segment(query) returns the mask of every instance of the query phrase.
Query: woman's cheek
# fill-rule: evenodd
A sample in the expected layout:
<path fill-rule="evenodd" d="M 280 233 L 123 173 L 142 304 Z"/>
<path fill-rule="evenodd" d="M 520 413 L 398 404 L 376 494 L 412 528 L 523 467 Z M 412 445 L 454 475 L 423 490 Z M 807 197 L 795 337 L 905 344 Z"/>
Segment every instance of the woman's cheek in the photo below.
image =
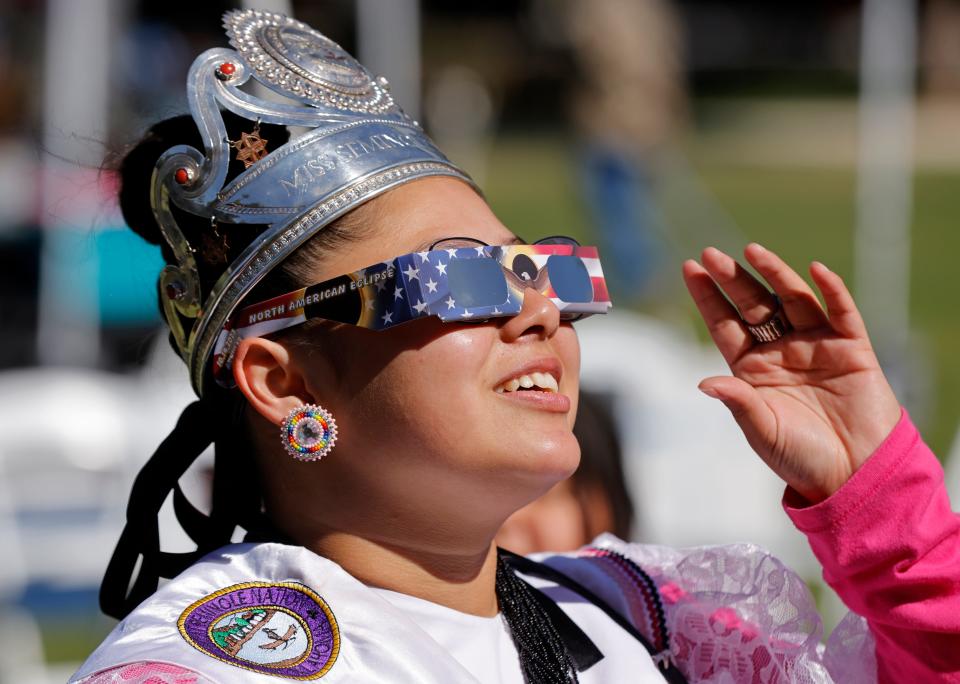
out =
<path fill-rule="evenodd" d="M 478 370 L 482 364 L 490 355 L 493 342 L 496 336 L 496 329 L 491 326 L 483 325 L 481 326 L 464 324 L 449 334 L 437 340 L 438 346 L 445 346 L 444 352 L 448 359 L 454 362 L 466 362 L 470 367 Z"/>

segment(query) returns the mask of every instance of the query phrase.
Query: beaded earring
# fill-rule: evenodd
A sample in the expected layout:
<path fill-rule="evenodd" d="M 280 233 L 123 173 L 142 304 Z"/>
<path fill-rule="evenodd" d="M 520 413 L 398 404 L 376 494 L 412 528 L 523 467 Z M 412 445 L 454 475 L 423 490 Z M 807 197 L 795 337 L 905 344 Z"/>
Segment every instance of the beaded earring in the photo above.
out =
<path fill-rule="evenodd" d="M 337 437 L 336 423 L 331 413 L 320 406 L 309 404 L 294 408 L 287 416 L 281 425 L 281 439 L 286 452 L 298 460 L 307 461 L 318 461 L 328 454 L 334 447 Z"/>

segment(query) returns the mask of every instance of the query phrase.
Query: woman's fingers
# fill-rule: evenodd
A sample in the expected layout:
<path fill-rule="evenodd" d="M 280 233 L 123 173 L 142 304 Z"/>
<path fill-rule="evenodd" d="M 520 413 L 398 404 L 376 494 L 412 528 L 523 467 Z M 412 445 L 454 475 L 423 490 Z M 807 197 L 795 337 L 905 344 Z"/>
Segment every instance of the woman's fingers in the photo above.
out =
<path fill-rule="evenodd" d="M 692 259 L 683 262 L 683 275 L 686 286 L 698 309 L 717 348 L 728 364 L 732 364 L 744 354 L 754 343 L 744 327 L 736 310 L 724 296 L 711 276 L 701 264 Z"/>
<path fill-rule="evenodd" d="M 744 321 L 754 325 L 766 322 L 776 310 L 776 302 L 769 289 L 744 269 L 730 256 L 713 247 L 709 247 L 702 252 L 702 265 L 716 283 L 730 299 L 739 311 Z"/>
<path fill-rule="evenodd" d="M 684 279 L 716 345 L 728 363 L 734 363 L 755 343 L 743 323 L 759 324 L 769 319 L 775 310 L 776 302 L 768 288 L 744 269 L 730 256 L 712 247 L 703 251 L 702 265 L 690 259 L 683 266 Z M 826 304 L 826 313 L 810 286 L 775 253 L 757 244 L 750 244 L 745 250 L 745 257 L 769 283 L 781 301 L 785 315 L 795 329 L 808 330 L 828 326 L 836 333 L 851 338 L 867 338 L 866 328 L 852 297 L 841 278 L 819 262 L 811 264 L 810 273 Z"/>
<path fill-rule="evenodd" d="M 779 298 L 787 318 L 795 329 L 802 330 L 825 326 L 828 322 L 827 317 L 816 296 L 808 284 L 776 254 L 753 242 L 743 252 L 750 263 L 770 285 Z"/>
<path fill-rule="evenodd" d="M 851 338 L 868 338 L 865 325 L 858 309 L 842 278 L 828 269 L 825 265 L 819 262 L 812 262 L 810 269 L 810 273 L 821 293 L 826 304 L 830 324 L 836 333 Z"/>

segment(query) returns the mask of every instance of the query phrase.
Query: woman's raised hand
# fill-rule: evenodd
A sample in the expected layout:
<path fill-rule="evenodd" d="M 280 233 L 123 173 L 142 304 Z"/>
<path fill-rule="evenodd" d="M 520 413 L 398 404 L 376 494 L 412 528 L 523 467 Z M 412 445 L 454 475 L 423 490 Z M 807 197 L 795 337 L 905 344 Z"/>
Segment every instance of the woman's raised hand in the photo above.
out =
<path fill-rule="evenodd" d="M 745 258 L 772 287 L 773 293 L 726 254 L 712 247 L 703 251 L 701 261 L 689 260 L 683 264 L 684 280 L 717 346 L 734 375 L 707 378 L 699 384 L 705 394 L 720 399 L 731 411 L 753 449 L 784 481 L 811 503 L 819 502 L 839 489 L 889 434 L 900 418 L 900 407 L 876 359 L 861 316 L 842 279 L 818 261 L 812 264 L 809 271 L 827 306 L 825 311 L 808 284 L 776 254 L 754 243 L 745 248 Z M 787 319 L 793 328 L 774 342 L 756 342 L 743 321 L 755 326 L 767 321 L 778 309 L 774 292 L 782 304 L 781 316 Z"/>

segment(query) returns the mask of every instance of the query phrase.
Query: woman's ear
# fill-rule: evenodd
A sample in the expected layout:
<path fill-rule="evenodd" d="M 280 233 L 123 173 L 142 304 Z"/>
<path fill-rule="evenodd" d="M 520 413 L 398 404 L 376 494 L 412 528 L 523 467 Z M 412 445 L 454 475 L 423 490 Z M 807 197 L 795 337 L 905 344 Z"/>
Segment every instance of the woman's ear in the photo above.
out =
<path fill-rule="evenodd" d="M 290 411 L 305 403 L 313 403 L 314 399 L 306 389 L 306 383 L 300 368 L 286 347 L 275 341 L 259 337 L 252 337 L 240 341 L 233 362 L 233 373 L 236 384 L 249 403 L 261 416 L 274 425 L 279 425 Z"/>

